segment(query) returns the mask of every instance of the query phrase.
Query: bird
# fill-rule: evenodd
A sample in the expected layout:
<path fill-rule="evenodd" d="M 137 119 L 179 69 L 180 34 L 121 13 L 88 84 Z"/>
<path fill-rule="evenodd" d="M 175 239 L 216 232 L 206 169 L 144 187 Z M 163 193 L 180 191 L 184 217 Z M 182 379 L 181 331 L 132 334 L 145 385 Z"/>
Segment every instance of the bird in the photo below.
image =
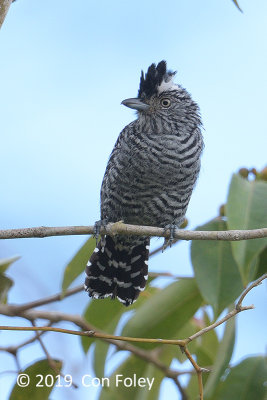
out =
<path fill-rule="evenodd" d="M 122 104 L 137 111 L 137 118 L 121 131 L 109 159 L 102 183 L 100 196 L 101 204 L 101 220 L 94 226 L 99 234 L 101 225 L 113 222 L 122 221 L 127 224 L 153 226 L 170 229 L 172 242 L 174 232 L 183 222 L 191 195 L 200 171 L 200 159 L 203 148 L 202 123 L 198 104 L 194 101 L 188 91 L 179 84 L 174 83 L 175 72 L 168 70 L 166 61 L 162 60 L 158 64 L 152 63 L 145 74 L 142 70 L 137 98 L 123 99 Z M 108 298 L 117 299 L 126 306 L 133 304 L 145 288 L 148 277 L 148 265 L 150 238 L 145 236 L 127 236 L 119 234 L 115 235 L 102 235 L 86 266 L 85 289 L 92 298 L 99 299 Z"/>

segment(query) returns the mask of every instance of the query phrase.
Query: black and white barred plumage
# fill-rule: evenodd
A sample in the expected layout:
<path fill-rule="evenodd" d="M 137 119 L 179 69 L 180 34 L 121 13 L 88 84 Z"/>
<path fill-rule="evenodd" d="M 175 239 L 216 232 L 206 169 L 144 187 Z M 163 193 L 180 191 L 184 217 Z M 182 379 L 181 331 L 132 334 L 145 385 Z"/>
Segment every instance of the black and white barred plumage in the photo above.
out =
<path fill-rule="evenodd" d="M 194 185 L 198 176 L 200 167 L 200 157 L 203 146 L 201 131 L 201 120 L 198 106 L 184 88 L 173 83 L 174 72 L 167 71 L 166 62 L 162 60 L 157 66 L 153 64 L 149 67 L 145 77 L 142 71 L 138 98 L 123 100 L 123 104 L 138 111 L 138 118 L 123 129 L 118 138 L 110 157 L 102 183 L 101 194 L 101 219 L 110 222 L 122 221 L 131 224 L 163 227 L 175 225 L 179 227 L 184 218 Z M 108 236 L 102 237 L 86 268 L 85 290 L 94 298 L 116 297 L 127 306 L 133 303 L 145 287 L 148 274 L 149 238 L 133 236 L 128 237 L 118 235 L 114 237 Z"/>

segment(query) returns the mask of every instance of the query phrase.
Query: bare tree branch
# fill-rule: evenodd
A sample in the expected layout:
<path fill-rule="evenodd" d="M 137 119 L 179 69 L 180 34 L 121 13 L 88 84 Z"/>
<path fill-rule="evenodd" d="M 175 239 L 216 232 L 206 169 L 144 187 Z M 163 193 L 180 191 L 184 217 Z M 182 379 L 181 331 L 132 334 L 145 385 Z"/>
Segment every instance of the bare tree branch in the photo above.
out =
<path fill-rule="evenodd" d="M 265 274 L 244 290 L 234 309 L 223 318 L 217 322 L 203 329 L 186 339 L 182 340 L 155 339 L 127 337 L 111 335 L 97 330 L 82 317 L 78 315 L 73 315 L 60 312 L 44 311 L 29 309 L 23 309 L 23 306 L 9 305 L 0 305 L 0 314 L 8 316 L 19 316 L 32 322 L 37 319 L 45 319 L 53 323 L 61 321 L 68 321 L 73 323 L 83 331 L 70 330 L 48 326 L 17 327 L 5 326 L 0 326 L 0 330 L 8 330 L 35 331 L 39 332 L 44 331 L 51 331 L 83 336 L 99 338 L 109 343 L 114 345 L 119 349 L 129 351 L 133 354 L 142 359 L 153 364 L 162 371 L 165 375 L 173 380 L 178 388 L 184 400 L 186 400 L 187 396 L 178 380 L 179 372 L 171 369 L 160 361 L 153 351 L 147 351 L 134 346 L 127 342 L 134 342 L 153 343 L 178 345 L 188 358 L 195 370 L 198 377 L 200 400 L 203 400 L 203 392 L 202 373 L 210 370 L 200 367 L 194 360 L 191 354 L 187 348 L 188 343 L 207 332 L 215 328 L 227 320 L 231 318 L 240 312 L 254 308 L 254 306 L 242 306 L 242 302 L 247 294 L 255 287 L 259 285 L 263 280 L 267 278 L 267 274 Z M 58 294 L 54 297 L 58 298 Z"/>
<path fill-rule="evenodd" d="M 64 374 L 58 369 L 57 365 L 53 359 L 50 355 L 41 337 L 41 333 L 43 332 L 39 333 L 37 330 L 35 334 L 36 338 L 36 339 L 39 343 L 42 349 L 46 356 L 48 363 L 53 370 L 58 374 L 64 378 L 65 378 L 65 374 Z M 78 385 L 72 381 L 71 384 L 74 388 L 78 388 Z M 36 327 L 35 322 L 36 321 L 32 321 L 33 328 L 34 327 Z"/>
<path fill-rule="evenodd" d="M 85 290 L 83 285 L 79 285 L 79 286 L 69 289 L 64 292 L 64 294 L 61 292 L 57 294 L 40 299 L 31 302 L 16 306 L 19 312 L 37 307 L 45 305 L 53 302 L 60 301 L 70 296 Z"/>
<path fill-rule="evenodd" d="M 35 326 L 27 327 L 8 327 L 0 326 L 0 330 L 33 331 L 40 332 L 57 332 L 74 335 L 91 337 L 93 336 L 98 337 L 103 340 L 107 342 L 116 346 L 120 350 L 128 351 L 147 362 L 151 363 L 165 374 L 165 376 L 171 378 L 169 379 L 177 380 L 179 375 L 181 375 L 181 371 L 176 371 L 171 369 L 163 363 L 158 359 L 153 351 L 147 351 L 132 345 L 132 344 L 119 340 L 110 339 L 107 337 L 119 339 L 120 338 L 112 335 L 93 335 L 94 331 L 92 330 L 93 326 L 88 323 L 82 317 L 74 315 L 69 315 L 61 313 L 56 313 L 59 315 L 55 315 L 56 314 L 51 312 L 47 314 L 54 314 L 51 318 L 59 322 L 61 317 L 65 315 L 64 320 L 72 322 L 76 325 L 83 329 L 84 331 L 73 330 L 69 330 L 60 328 L 44 326 L 34 327 Z M 21 315 L 17 315 L 23 317 L 27 318 L 27 316 Z M 40 316 L 38 310 L 36 315 Z M 32 312 L 29 318 L 33 317 Z M 192 371 L 187 372 L 192 374 Z"/>
<path fill-rule="evenodd" d="M 239 10 L 239 11 L 243 13 L 243 12 L 238 3 L 237 0 L 232 0 L 236 6 Z"/>
<path fill-rule="evenodd" d="M 4 21 L 10 6 L 13 0 L 0 0 L 0 29 Z"/>
<path fill-rule="evenodd" d="M 242 306 L 242 302 L 247 294 L 255 287 L 259 285 L 263 280 L 267 278 L 267 274 L 265 274 L 259 278 L 248 287 L 245 289 L 236 305 L 235 309 L 230 312 L 223 318 L 211 325 L 200 330 L 200 331 L 186 339 L 182 340 L 171 339 L 137 338 L 111 335 L 100 331 L 89 323 L 81 316 L 69 314 L 57 311 L 49 311 L 26 309 L 25 305 L 16 305 L 0 304 L 0 314 L 13 317 L 14 316 L 18 316 L 31 321 L 38 319 L 45 319 L 51 322 L 69 321 L 73 323 L 84 331 L 75 331 L 52 327 L 14 327 L 0 326 L 0 330 L 19 330 L 32 331 L 36 330 L 43 331 L 52 331 L 72 334 L 82 336 L 94 337 L 113 342 L 117 340 L 121 341 L 166 344 L 178 345 L 183 347 L 193 340 L 207 332 L 215 328 L 242 311 L 253 309 L 254 305 L 246 306 Z M 58 298 L 58 294 L 54 297 Z"/>
<path fill-rule="evenodd" d="M 193 335 L 186 339 L 187 343 L 188 343 L 193 340 L 207 332 L 215 328 L 242 311 L 249 310 L 254 308 L 254 305 L 246 306 L 242 306 L 242 302 L 247 294 L 255 287 L 259 285 L 260 285 L 263 280 L 267 279 L 267 273 L 266 273 L 246 288 L 242 294 L 241 295 L 234 309 L 230 312 L 223 318 L 215 323 L 209 326 L 202 329 Z"/>
<path fill-rule="evenodd" d="M 8 316 L 19 316 L 28 320 L 31 321 L 35 319 L 44 319 L 49 320 L 54 323 L 64 321 L 72 322 L 76 325 L 83 329 L 83 331 L 72 330 L 54 327 L 40 326 L 42 327 L 26 327 L 4 326 L 0 326 L 0 330 L 19 331 L 38 331 L 55 332 L 88 337 L 92 337 L 102 339 L 114 344 L 116 340 L 128 342 L 151 343 L 164 344 L 168 344 L 184 346 L 188 342 L 185 340 L 144 338 L 128 337 L 108 334 L 100 331 L 96 328 L 88 324 L 83 318 L 78 315 L 66 314 L 67 313 L 49 311 L 29 310 L 20 313 L 16 313 L 14 308 L 9 308 L 12 306 L 4 306 L 0 305 L 0 314 Z"/>
<path fill-rule="evenodd" d="M 16 229 L 0 230 L 0 239 L 31 238 L 41 238 L 55 236 L 78 235 L 86 235 L 94 233 L 94 226 L 70 226 L 66 227 L 39 227 Z M 174 239 L 193 240 L 213 240 L 236 241 L 251 239 L 262 238 L 267 237 L 267 228 L 259 228 L 261 229 L 245 230 L 211 231 L 199 231 L 181 230 L 177 229 L 174 235 Z M 101 228 L 101 234 L 106 234 L 113 235 L 120 234 L 124 235 L 151 236 L 169 238 L 169 231 L 163 228 L 147 226 L 141 226 L 125 224 L 121 222 L 111 223 L 106 226 Z"/>
<path fill-rule="evenodd" d="M 46 331 L 42 331 L 40 332 L 36 332 L 34 336 L 31 338 L 23 342 L 18 345 L 14 346 L 0 347 L 0 351 L 4 351 L 14 355 L 15 354 L 17 354 L 18 350 L 36 341 L 38 337 L 43 335 L 45 332 Z M 51 323 L 48 324 L 47 327 L 51 326 Z"/>

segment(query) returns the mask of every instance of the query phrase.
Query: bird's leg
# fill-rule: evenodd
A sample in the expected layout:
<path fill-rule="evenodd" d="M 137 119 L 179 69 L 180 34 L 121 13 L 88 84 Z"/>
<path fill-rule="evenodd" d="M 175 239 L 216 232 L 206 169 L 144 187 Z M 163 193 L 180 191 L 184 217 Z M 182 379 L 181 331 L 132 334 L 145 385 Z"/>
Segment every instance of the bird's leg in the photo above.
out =
<path fill-rule="evenodd" d="M 164 232 L 167 232 L 169 229 L 170 234 L 169 238 L 165 238 L 164 243 L 162 248 L 162 252 L 169 246 L 171 247 L 174 240 L 174 236 L 177 229 L 179 229 L 178 226 L 173 223 L 171 224 L 169 224 L 164 227 Z"/>
<path fill-rule="evenodd" d="M 108 224 L 108 220 L 106 219 L 102 219 L 104 220 L 99 220 L 95 222 L 94 226 L 94 230 L 93 235 L 95 237 L 96 241 L 96 246 L 98 242 L 98 240 L 100 233 L 102 227 L 106 228 L 107 224 Z"/>

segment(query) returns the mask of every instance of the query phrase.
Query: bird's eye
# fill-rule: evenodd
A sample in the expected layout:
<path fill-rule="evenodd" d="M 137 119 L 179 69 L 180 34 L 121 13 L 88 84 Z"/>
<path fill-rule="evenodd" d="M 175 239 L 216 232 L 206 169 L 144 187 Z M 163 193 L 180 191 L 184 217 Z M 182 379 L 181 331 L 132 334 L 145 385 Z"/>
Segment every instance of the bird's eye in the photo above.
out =
<path fill-rule="evenodd" d="M 167 98 L 162 98 L 160 104 L 161 102 L 162 107 L 166 108 L 170 107 L 171 103 L 171 101 Z"/>

